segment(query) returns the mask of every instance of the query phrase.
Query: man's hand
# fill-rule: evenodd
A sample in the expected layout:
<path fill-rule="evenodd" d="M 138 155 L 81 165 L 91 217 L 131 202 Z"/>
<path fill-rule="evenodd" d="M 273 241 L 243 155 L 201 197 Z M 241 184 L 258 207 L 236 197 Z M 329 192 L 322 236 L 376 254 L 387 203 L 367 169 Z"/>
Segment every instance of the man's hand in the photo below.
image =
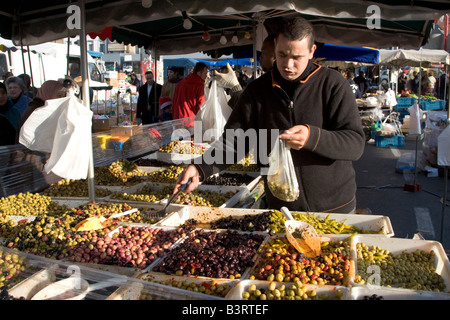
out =
<path fill-rule="evenodd" d="M 227 65 L 228 73 L 221 73 L 216 71 L 218 70 L 214 70 L 214 77 L 219 87 L 226 88 L 230 89 L 240 84 L 237 78 L 235 73 L 229 64 L 228 62 Z"/>
<path fill-rule="evenodd" d="M 285 139 L 287 143 L 288 146 L 293 149 L 298 150 L 302 148 L 305 144 L 309 137 L 309 129 L 307 126 L 303 125 L 297 125 L 287 130 L 282 134 L 278 137 L 281 139 Z"/>
<path fill-rule="evenodd" d="M 199 183 L 199 173 L 197 169 L 194 165 L 190 165 L 182 172 L 181 172 L 179 176 L 173 192 L 174 194 L 178 192 L 183 184 L 186 184 L 191 177 L 192 182 L 190 184 L 184 192 L 189 193 L 198 187 Z"/>

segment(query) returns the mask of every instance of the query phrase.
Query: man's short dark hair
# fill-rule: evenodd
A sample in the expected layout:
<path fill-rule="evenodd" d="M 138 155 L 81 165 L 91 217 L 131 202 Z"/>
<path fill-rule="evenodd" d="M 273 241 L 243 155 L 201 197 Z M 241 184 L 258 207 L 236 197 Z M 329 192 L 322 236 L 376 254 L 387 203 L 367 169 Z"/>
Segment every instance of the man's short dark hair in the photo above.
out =
<path fill-rule="evenodd" d="M 201 62 L 198 62 L 194 67 L 193 72 L 194 74 L 198 72 L 200 72 L 206 68 L 208 67 L 205 63 Z"/>
<path fill-rule="evenodd" d="M 153 74 L 153 72 L 149 70 L 145 72 L 145 75 L 149 74 Z"/>
<path fill-rule="evenodd" d="M 311 23 L 305 19 L 299 16 L 295 17 L 285 18 L 282 21 L 281 26 L 277 35 L 277 39 L 280 34 L 281 34 L 285 37 L 290 40 L 301 40 L 305 38 L 309 38 L 309 47 L 312 48 L 315 40 L 314 29 Z"/>

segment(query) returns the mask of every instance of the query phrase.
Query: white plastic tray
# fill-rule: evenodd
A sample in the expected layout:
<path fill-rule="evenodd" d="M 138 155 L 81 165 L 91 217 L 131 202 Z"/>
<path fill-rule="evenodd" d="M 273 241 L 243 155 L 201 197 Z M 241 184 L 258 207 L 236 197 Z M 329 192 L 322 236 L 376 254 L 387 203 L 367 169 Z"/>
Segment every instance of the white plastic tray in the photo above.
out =
<path fill-rule="evenodd" d="M 382 296 L 384 300 L 450 300 L 450 294 L 434 292 L 422 291 L 410 290 L 406 289 L 394 288 L 375 286 L 358 286 L 350 287 L 350 291 L 348 295 L 348 300 L 364 300 L 365 295 L 371 297 L 374 293 L 378 296 Z"/>
<path fill-rule="evenodd" d="M 165 283 L 170 283 L 173 281 L 193 283 L 200 285 L 206 282 L 209 283 L 213 281 L 218 285 L 228 285 L 232 288 L 241 281 L 237 279 L 216 279 L 200 277 L 192 277 L 182 276 L 168 275 L 156 272 L 150 272 L 140 274 L 137 279 L 148 281 L 156 281 L 160 282 L 165 285 L 171 285 Z M 225 298 L 225 297 L 214 295 L 213 296 L 221 298 Z M 209 295 L 202 293 L 209 297 Z"/>
<path fill-rule="evenodd" d="M 217 208 L 201 207 L 185 206 L 178 210 L 173 212 L 169 215 L 155 224 L 155 225 L 168 226 L 179 226 L 183 225 L 186 221 L 190 219 L 194 219 L 200 223 L 210 223 L 219 219 L 226 217 L 232 217 L 241 218 L 246 215 L 253 214 L 260 214 L 269 211 L 269 209 L 250 209 L 228 208 Z"/>
<path fill-rule="evenodd" d="M 173 153 L 169 153 L 158 151 L 156 151 L 155 154 L 157 160 L 163 161 L 168 163 L 179 164 L 188 164 L 192 163 L 192 160 L 202 156 L 202 154 L 187 154 Z M 193 144 L 197 146 L 200 146 L 205 148 L 205 150 L 209 148 L 211 144 L 203 143 L 196 143 L 189 141 L 181 141 L 181 144 L 184 144 L 188 145 Z"/>
<path fill-rule="evenodd" d="M 394 231 L 389 217 L 380 215 L 372 215 L 350 214 L 329 213 L 313 212 L 297 212 L 306 215 L 310 214 L 320 219 L 325 219 L 329 214 L 329 220 L 335 220 L 340 223 L 344 223 L 368 231 L 378 231 L 381 229 L 385 230 L 385 234 L 363 234 L 369 236 L 374 236 L 378 237 L 382 236 L 387 237 L 394 237 Z M 332 234 L 326 234 L 326 236 L 332 236 Z"/>
<path fill-rule="evenodd" d="M 352 254 L 351 261 L 354 274 L 350 279 L 350 284 L 357 287 L 361 286 L 364 287 L 368 287 L 371 285 L 362 285 L 354 282 L 354 276 L 358 274 L 357 264 L 356 247 L 356 243 L 363 243 L 368 246 L 377 246 L 385 250 L 389 250 L 394 256 L 402 253 L 403 251 L 412 252 L 418 249 L 427 252 L 434 251 L 436 257 L 434 266 L 437 273 L 442 276 L 443 279 L 446 286 L 446 292 L 450 292 L 450 262 L 441 243 L 434 241 L 414 239 L 380 237 L 373 237 L 362 235 L 356 235 L 351 242 L 352 249 L 351 254 Z M 435 294 L 432 292 L 424 291 L 430 294 Z"/>
<path fill-rule="evenodd" d="M 144 269 L 143 268 L 143 273 L 148 273 L 150 272 L 163 274 L 159 272 L 153 272 L 152 269 L 160 264 L 166 258 L 168 253 L 176 247 L 183 244 L 187 237 L 181 239 L 172 245 L 169 250 L 165 251 L 164 256 L 158 258 L 152 263 Z M 255 254 L 251 260 L 255 263 L 259 257 L 259 252 L 262 246 L 267 240 L 268 234 L 265 232 L 256 232 L 236 231 L 237 233 L 244 234 L 258 234 L 263 236 L 263 239 Z M 245 279 L 249 277 L 252 267 L 248 267 L 241 275 L 241 279 Z M 205 280 L 216 280 L 220 279 L 225 280 L 230 280 L 226 278 L 217 278 L 201 276 L 194 276 L 199 279 Z M 224 232 L 227 230 L 216 230 L 202 229 L 206 232 Z"/>
<path fill-rule="evenodd" d="M 244 193 L 247 188 L 240 186 L 215 186 L 199 185 L 196 190 L 203 191 L 207 191 L 220 193 L 235 192 L 235 195 L 229 199 L 223 204 L 219 207 L 233 207 L 237 203 L 240 198 L 240 195 Z M 133 194 L 147 185 L 151 188 L 155 190 L 161 190 L 165 187 L 170 185 L 175 187 L 175 184 L 171 184 L 148 182 L 144 182 L 139 184 L 132 186 L 124 190 L 122 193 Z M 118 199 L 112 199 L 110 196 L 104 199 L 109 202 L 118 202 L 137 203 L 147 203 L 142 201 L 137 201 Z M 167 199 L 165 199 L 154 203 L 166 204 Z"/>
<path fill-rule="evenodd" d="M 267 289 L 270 283 L 269 281 L 249 280 L 242 280 L 233 287 L 226 297 L 227 299 L 234 300 L 243 300 L 242 294 L 252 285 L 256 285 L 257 289 Z M 349 288 L 344 286 L 331 286 L 327 285 L 321 286 L 305 284 L 304 287 L 308 290 L 315 290 L 318 296 L 323 293 L 328 293 L 330 299 L 345 300 L 347 297 Z M 277 287 L 283 284 L 286 288 L 295 283 L 285 283 L 277 282 Z M 341 298 L 337 299 L 336 294 L 336 290 L 341 290 L 343 294 Z"/>

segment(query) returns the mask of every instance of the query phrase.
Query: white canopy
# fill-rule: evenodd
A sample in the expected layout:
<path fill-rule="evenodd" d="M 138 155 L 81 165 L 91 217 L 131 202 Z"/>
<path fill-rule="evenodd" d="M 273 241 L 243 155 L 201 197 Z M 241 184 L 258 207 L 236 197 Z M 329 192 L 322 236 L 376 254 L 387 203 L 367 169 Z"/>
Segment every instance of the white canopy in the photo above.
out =
<path fill-rule="evenodd" d="M 428 67 L 434 64 L 443 64 L 450 65 L 450 56 L 448 52 L 444 50 L 440 50 L 426 49 L 421 48 L 420 50 L 406 50 L 402 49 L 394 50 L 386 50 L 380 49 L 380 65 L 390 65 L 400 67 L 405 66 L 424 67 Z"/>

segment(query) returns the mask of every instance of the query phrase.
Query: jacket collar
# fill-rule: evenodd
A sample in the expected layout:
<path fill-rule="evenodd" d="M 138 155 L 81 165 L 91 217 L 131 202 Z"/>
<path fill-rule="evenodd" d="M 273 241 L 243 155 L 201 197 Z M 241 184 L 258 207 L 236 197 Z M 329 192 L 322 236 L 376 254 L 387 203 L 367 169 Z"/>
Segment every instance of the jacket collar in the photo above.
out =
<path fill-rule="evenodd" d="M 312 62 L 310 59 L 307 65 L 307 66 L 301 75 L 296 79 L 291 81 L 287 80 L 284 79 L 279 72 L 275 61 L 271 72 L 272 78 L 272 86 L 283 87 L 283 82 L 284 84 L 288 83 L 291 85 L 299 84 L 301 83 L 305 83 L 315 74 L 322 68 L 322 66 Z"/>

